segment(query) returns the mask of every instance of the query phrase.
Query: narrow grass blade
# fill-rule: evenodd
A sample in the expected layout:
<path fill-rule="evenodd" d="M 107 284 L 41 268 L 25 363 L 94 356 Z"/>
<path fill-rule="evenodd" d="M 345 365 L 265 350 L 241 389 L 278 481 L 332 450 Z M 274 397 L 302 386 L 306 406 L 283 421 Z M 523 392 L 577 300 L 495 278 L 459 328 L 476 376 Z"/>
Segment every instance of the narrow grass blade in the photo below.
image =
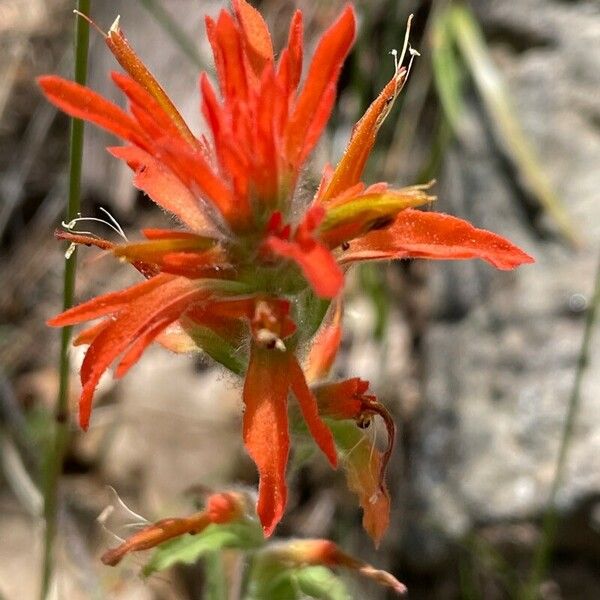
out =
<path fill-rule="evenodd" d="M 431 39 L 432 44 L 431 55 L 435 87 L 445 116 L 455 134 L 460 134 L 460 119 L 463 107 L 463 88 L 464 69 L 458 59 L 453 41 L 451 25 L 452 9 L 447 9 L 436 14 L 432 22 Z"/>
<path fill-rule="evenodd" d="M 463 6 L 456 6 L 451 9 L 450 22 L 455 40 L 487 109 L 499 140 L 518 170 L 524 185 L 552 219 L 564 238 L 575 246 L 580 245 L 579 235 L 564 206 L 552 187 L 538 160 L 517 119 L 504 83 L 492 59 L 480 29 L 471 11 Z"/>
<path fill-rule="evenodd" d="M 165 8 L 159 0 L 138 0 L 142 5 L 155 19 L 158 23 L 170 36 L 188 58 L 193 63 L 200 69 L 204 69 L 205 65 L 203 60 L 194 43 L 169 12 Z"/>

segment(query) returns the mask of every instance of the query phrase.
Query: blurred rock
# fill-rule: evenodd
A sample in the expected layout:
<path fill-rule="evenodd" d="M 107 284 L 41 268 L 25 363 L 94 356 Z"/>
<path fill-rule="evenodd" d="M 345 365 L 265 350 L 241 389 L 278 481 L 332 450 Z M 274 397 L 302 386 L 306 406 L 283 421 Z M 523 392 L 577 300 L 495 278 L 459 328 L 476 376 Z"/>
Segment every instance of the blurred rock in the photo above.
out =
<path fill-rule="evenodd" d="M 547 227 L 515 186 L 514 177 L 488 133 L 481 111 L 472 115 L 475 126 L 466 145 L 453 147 L 446 161 L 439 191 L 440 208 L 507 236 L 535 256 L 536 264 L 511 273 L 496 272 L 482 263 L 431 264 L 432 321 L 424 336 L 424 402 L 411 448 L 412 504 L 420 518 L 409 525 L 410 560 L 423 567 L 448 557 L 448 545 L 483 524 L 539 518 L 547 500 L 582 337 L 584 308 L 590 300 L 600 231 L 600 170 L 600 141 L 598 91 L 600 83 L 600 54 L 590 50 L 600 39 L 600 14 L 597 3 L 525 0 L 516 8 L 507 2 L 477 2 L 476 7 L 485 31 L 494 32 L 492 42 L 511 92 L 517 114 L 549 177 L 564 201 L 586 245 L 579 252 L 570 251 L 546 233 L 540 240 L 541 227 Z M 582 392 L 581 405 L 569 455 L 565 484 L 559 494 L 561 514 L 567 519 L 600 491 L 600 335 L 596 335 Z M 590 513 L 582 521 L 590 536 L 594 536 Z"/>
<path fill-rule="evenodd" d="M 138 506 L 147 512 L 144 516 L 151 520 L 172 510 L 171 504 L 179 499 L 185 503 L 185 494 L 192 488 L 200 486 L 215 487 L 231 484 L 242 449 L 240 426 L 242 409 L 239 386 L 234 377 L 215 367 L 198 371 L 192 358 L 173 354 L 160 347 L 148 352 L 123 381 L 119 394 L 121 400 L 105 423 L 112 430 L 110 446 L 103 458 L 103 471 L 120 493 L 120 485 L 127 492 L 132 480 L 137 488 Z M 253 469 L 248 475 L 251 481 L 255 475 Z"/>

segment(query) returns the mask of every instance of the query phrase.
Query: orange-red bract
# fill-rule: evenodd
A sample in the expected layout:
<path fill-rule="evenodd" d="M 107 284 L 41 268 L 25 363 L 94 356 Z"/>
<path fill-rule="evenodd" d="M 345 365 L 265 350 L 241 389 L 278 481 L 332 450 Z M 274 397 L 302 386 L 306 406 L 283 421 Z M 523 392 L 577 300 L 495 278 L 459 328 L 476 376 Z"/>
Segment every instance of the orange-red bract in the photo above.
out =
<path fill-rule="evenodd" d="M 244 441 L 259 470 L 260 478 L 257 512 L 261 520 L 266 535 L 270 535 L 283 514 L 287 497 L 285 474 L 289 449 L 289 440 L 287 416 L 287 399 L 290 389 L 294 393 L 311 434 L 332 465 L 337 467 L 337 456 L 332 434 L 319 415 L 316 399 L 306 384 L 303 372 L 292 353 L 277 352 L 252 344 L 250 362 L 244 385 Z"/>

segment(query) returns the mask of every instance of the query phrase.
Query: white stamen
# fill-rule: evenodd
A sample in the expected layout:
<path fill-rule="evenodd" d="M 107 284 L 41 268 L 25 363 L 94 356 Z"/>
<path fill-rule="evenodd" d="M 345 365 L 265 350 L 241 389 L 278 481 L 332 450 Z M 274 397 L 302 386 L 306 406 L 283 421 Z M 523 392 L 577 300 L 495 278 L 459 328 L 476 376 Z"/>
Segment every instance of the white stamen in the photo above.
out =
<path fill-rule="evenodd" d="M 66 260 L 70 259 L 74 252 L 76 248 L 76 244 L 75 243 L 71 243 L 65 252 L 65 254 L 64 255 Z"/>
<path fill-rule="evenodd" d="M 100 210 L 106 214 L 110 221 L 111 222 L 113 223 L 120 234 L 126 241 L 128 239 L 127 238 L 121 226 L 120 225 L 111 213 L 106 209 L 100 206 Z"/>
<path fill-rule="evenodd" d="M 112 516 L 113 520 L 122 521 L 126 519 L 127 523 L 113 524 L 121 529 L 139 529 L 147 525 L 149 521 L 128 507 L 119 496 L 114 488 L 108 485 L 108 490 L 112 498 L 111 502 L 105 507 L 97 518 L 97 521 L 105 532 L 118 542 L 123 542 L 124 538 L 119 535 L 113 530 L 114 526 L 108 523 Z"/>
<path fill-rule="evenodd" d="M 286 347 L 283 341 L 272 332 L 266 329 L 259 329 L 256 334 L 256 340 L 258 344 L 267 347 L 273 348 L 281 352 L 286 352 Z"/>
<path fill-rule="evenodd" d="M 147 524 L 150 522 L 148 520 L 128 507 L 121 498 L 116 491 L 112 486 L 107 486 L 108 490 L 110 494 L 113 498 L 113 506 L 116 504 L 115 508 L 121 508 L 129 518 L 133 519 L 133 521 L 143 524 Z"/>
<path fill-rule="evenodd" d="M 421 56 L 419 52 L 415 49 L 413 49 L 410 45 L 409 47 L 409 51 L 410 57 L 409 62 L 404 80 L 406 81 L 408 79 L 412 66 L 415 57 L 419 56 L 420 57 Z"/>
<path fill-rule="evenodd" d="M 398 72 L 399 68 L 398 56 L 398 52 L 396 49 L 392 49 L 390 52 L 390 53 L 394 58 L 394 62 L 395 72 Z"/>
<path fill-rule="evenodd" d="M 84 19 L 88 24 L 96 29 L 102 36 L 106 38 L 107 34 L 93 21 L 90 17 L 76 9 L 75 10 L 74 8 L 73 13 L 79 17 Z"/>
<path fill-rule="evenodd" d="M 61 222 L 62 226 L 68 230 L 73 231 L 77 224 L 81 222 L 96 222 L 104 224 L 115 232 L 127 242 L 129 241 L 121 226 L 111 214 L 104 208 L 100 207 L 100 210 L 106 214 L 109 220 L 93 217 L 83 217 L 79 216 L 69 222 Z M 77 233 L 99 237 L 92 232 L 84 231 L 77 231 Z"/>
<path fill-rule="evenodd" d="M 382 122 L 391 110 L 393 103 L 402 90 L 408 78 L 412 65 L 415 56 L 420 56 L 419 52 L 411 47 L 409 43 L 410 32 L 414 16 L 412 13 L 408 18 L 405 33 L 402 50 L 399 58 L 397 49 L 393 49 L 389 52 L 394 58 L 395 78 L 397 85 L 396 91 L 383 116 L 380 120 Z M 403 65 L 407 52 L 410 56 L 408 66 L 404 67 Z"/>

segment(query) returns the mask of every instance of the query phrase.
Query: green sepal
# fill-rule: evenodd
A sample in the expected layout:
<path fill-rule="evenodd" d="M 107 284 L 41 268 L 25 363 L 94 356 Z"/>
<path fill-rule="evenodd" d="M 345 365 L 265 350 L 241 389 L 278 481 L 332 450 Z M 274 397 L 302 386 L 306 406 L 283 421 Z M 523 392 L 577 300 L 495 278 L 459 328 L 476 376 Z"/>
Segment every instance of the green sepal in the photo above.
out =
<path fill-rule="evenodd" d="M 247 356 L 240 356 L 239 351 L 231 344 L 221 336 L 209 328 L 194 323 L 191 327 L 185 327 L 186 332 L 196 344 L 200 348 L 211 358 L 239 376 L 243 376 L 247 369 Z"/>
<path fill-rule="evenodd" d="M 320 227 L 320 231 L 324 233 L 350 223 L 363 223 L 365 231 L 382 219 L 391 218 L 404 209 L 422 205 L 432 200 L 424 190 L 416 187 L 399 190 L 393 190 L 376 193 L 365 194 L 336 206 L 328 207 L 325 218 Z"/>

